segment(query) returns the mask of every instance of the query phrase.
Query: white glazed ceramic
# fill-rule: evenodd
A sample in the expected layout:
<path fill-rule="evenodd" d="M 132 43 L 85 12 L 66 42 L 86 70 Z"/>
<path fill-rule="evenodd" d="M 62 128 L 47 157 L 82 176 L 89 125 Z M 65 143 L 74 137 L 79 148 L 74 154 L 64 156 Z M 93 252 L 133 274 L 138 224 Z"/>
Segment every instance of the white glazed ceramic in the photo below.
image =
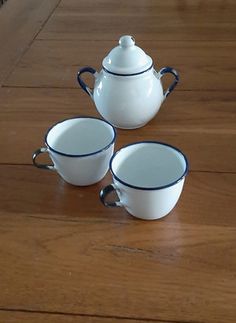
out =
<path fill-rule="evenodd" d="M 110 170 L 113 176 L 113 183 L 105 187 L 100 193 L 101 200 L 104 205 L 110 207 L 122 206 L 132 215 L 138 218 L 149 220 L 159 219 L 167 215 L 175 206 L 181 194 L 188 169 L 188 163 L 186 158 L 182 152 L 176 148 L 163 143 L 152 141 L 134 143 L 124 147 L 112 156 L 110 163 Z M 120 201 L 107 202 L 107 197 L 112 191 L 116 191 Z"/>
<path fill-rule="evenodd" d="M 91 67 L 84 67 L 78 73 L 78 81 L 83 90 L 87 92 L 94 102 L 101 116 L 118 128 L 122 128 L 129 129 L 142 127 L 154 117 L 160 108 L 162 103 L 178 83 L 179 78 L 178 74 L 173 68 L 167 67 L 163 68 L 157 73 L 153 67 L 153 61 L 143 50 L 135 45 L 134 37 L 126 35 L 120 38 L 118 46 L 111 50 L 109 54 L 103 59 L 102 69 L 99 73 Z M 164 92 L 162 87 L 161 78 L 167 73 L 172 74 L 175 79 L 169 88 Z M 87 72 L 94 75 L 95 79 L 94 89 L 92 90 L 86 85 L 82 79 L 82 74 Z"/>
<path fill-rule="evenodd" d="M 51 127 L 46 134 L 45 139 L 46 147 L 38 149 L 33 155 L 33 162 L 36 167 L 45 169 L 56 170 L 63 179 L 70 184 L 83 186 L 93 184 L 101 180 L 107 172 L 109 167 L 109 162 L 114 150 L 114 144 L 116 136 L 116 132 L 112 125 L 105 121 L 100 119 L 89 117 L 78 117 L 59 122 Z M 38 155 L 45 152 L 49 153 L 50 157 L 53 162 L 53 165 L 43 165 L 36 162 L 36 159 Z"/>

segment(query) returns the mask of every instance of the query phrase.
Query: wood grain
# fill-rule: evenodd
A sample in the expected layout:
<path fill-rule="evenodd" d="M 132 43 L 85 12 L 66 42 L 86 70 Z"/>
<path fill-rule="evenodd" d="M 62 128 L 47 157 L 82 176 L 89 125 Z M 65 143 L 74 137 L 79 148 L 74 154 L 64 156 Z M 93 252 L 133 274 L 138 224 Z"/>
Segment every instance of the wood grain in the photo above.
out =
<path fill-rule="evenodd" d="M 139 44 L 153 59 L 157 71 L 164 66 L 173 66 L 180 72 L 180 82 L 175 91 L 184 90 L 216 90 L 227 91 L 236 89 L 235 80 L 235 70 L 231 67 L 235 65 L 236 49 L 236 42 L 174 42 L 140 41 Z M 113 41 L 96 41 L 92 40 L 88 41 L 35 41 L 28 52 L 24 56 L 21 61 L 4 84 L 8 86 L 49 87 L 78 87 L 76 76 L 78 69 L 88 65 L 100 70 L 103 59 L 112 48 L 117 45 L 118 38 Z"/>
<path fill-rule="evenodd" d="M 235 106 L 235 92 L 220 93 L 204 92 L 196 95 L 191 92 L 177 92 L 171 95 L 155 118 L 145 127 L 134 130 L 118 130 L 116 149 L 131 142 L 146 140 L 157 140 L 170 143 L 182 149 L 189 158 L 191 170 L 229 172 L 236 171 L 236 147 L 235 136 L 236 130 L 235 123 L 236 119 Z M 0 110 L 0 150 L 4 153 L 0 154 L 0 163 L 31 164 L 31 156 L 33 151 L 43 145 L 44 135 L 50 126 L 60 120 L 78 115 L 91 115 L 99 117 L 93 104 L 87 95 L 79 89 L 64 90 L 58 89 L 29 89 L 5 88 L 0 90 Z"/>
<path fill-rule="evenodd" d="M 0 11 L 0 42 L 1 46 L 0 59 L 0 86 L 4 81 L 4 80 L 13 69 L 34 38 L 57 5 L 60 0 L 20 0 L 22 1 L 12 0 L 5 3 L 5 4 Z"/>
<path fill-rule="evenodd" d="M 8 216 L 16 215 L 25 217 L 29 217 L 66 222 L 66 221 L 79 223 L 81 221 L 84 223 L 104 223 L 108 222 L 121 223 L 125 223 L 130 222 L 134 224 L 140 221 L 133 218 L 122 208 L 105 208 L 101 203 L 99 199 L 99 192 L 104 186 L 109 184 L 112 180 L 109 172 L 102 181 L 95 185 L 88 187 L 78 187 L 67 184 L 54 172 L 37 169 L 32 166 L 14 166 L 0 165 L 1 174 L 0 199 L 1 211 L 1 215 Z M 178 204 L 172 214 L 164 219 L 164 223 L 174 223 L 178 226 L 182 224 L 197 225 L 214 225 L 236 227 L 235 209 L 236 205 L 235 196 L 236 174 L 229 174 L 190 172 L 187 178 L 184 191 Z"/>
<path fill-rule="evenodd" d="M 236 111 L 235 107 L 236 95 L 235 91 L 203 91 L 198 93 L 191 91 L 179 92 L 173 92 L 163 104 L 157 115 L 150 123 L 151 127 L 156 127 L 161 130 L 203 133 L 208 132 L 216 135 L 225 134 L 235 134 L 236 130 Z M 19 121 L 25 121 L 28 125 L 31 120 L 34 124 L 38 119 L 40 126 L 45 127 L 49 124 L 61 119 L 77 115 L 99 115 L 94 104 L 84 91 L 79 88 L 74 89 L 36 88 L 22 88 L 6 87 L 0 89 L 0 120 L 8 123 L 13 122 L 15 127 Z M 128 131 L 129 134 L 132 135 L 132 131 Z M 146 127 L 138 130 L 146 129 Z"/>
<path fill-rule="evenodd" d="M 172 223 L 167 221 L 170 216 L 161 221 L 149 222 L 131 220 L 121 221 L 114 221 L 110 213 L 110 221 L 98 221 L 102 214 L 96 207 L 96 220 L 88 210 L 81 220 L 78 207 L 77 221 L 65 221 L 51 219 L 49 209 L 47 218 L 28 217 L 27 211 L 19 216 L 18 211 L 11 214 L 1 213 L 0 258 L 1 290 L 0 303 L 2 308 L 25 308 L 35 311 L 64 311 L 68 313 L 98 315 L 133 318 L 191 322 L 216 322 L 234 322 L 236 313 L 235 304 L 236 299 L 235 292 L 236 226 L 225 226 L 198 224 L 187 224 L 182 221 Z M 41 213 L 46 214 L 41 208 Z M 48 195 L 46 201 L 50 199 Z"/>
<path fill-rule="evenodd" d="M 144 0 L 120 1 L 100 0 L 95 3 L 91 0 L 75 1 L 77 0 L 62 1 L 50 20 L 42 31 L 38 36 L 39 39 L 64 39 L 87 40 L 91 39 L 100 40 L 111 40 L 116 39 L 123 34 L 134 34 L 137 38 L 143 40 L 154 40 L 159 41 L 185 40 L 189 41 L 196 40 L 235 40 L 236 28 L 235 17 L 236 19 L 236 6 L 235 1 L 225 1 L 219 0 L 206 2 L 201 0 L 193 1 L 184 1 L 172 0 L 166 1 Z"/>
<path fill-rule="evenodd" d="M 59 313 L 61 314 L 51 313 L 44 313 L 25 311 L 0 311 L 0 320 L 5 323 L 17 323 L 21 322 L 28 323 L 34 322 L 35 323 L 45 323 L 43 322 L 52 323 L 85 323 L 83 322 L 90 323 L 109 323 L 111 322 L 118 323 L 149 323 L 150 319 L 146 320 L 139 319 L 137 320 L 121 318 L 111 317 L 95 317 L 87 315 L 81 315 L 65 314 Z M 160 323 L 174 323 L 176 322 L 166 321 L 155 320 L 155 322 Z"/>

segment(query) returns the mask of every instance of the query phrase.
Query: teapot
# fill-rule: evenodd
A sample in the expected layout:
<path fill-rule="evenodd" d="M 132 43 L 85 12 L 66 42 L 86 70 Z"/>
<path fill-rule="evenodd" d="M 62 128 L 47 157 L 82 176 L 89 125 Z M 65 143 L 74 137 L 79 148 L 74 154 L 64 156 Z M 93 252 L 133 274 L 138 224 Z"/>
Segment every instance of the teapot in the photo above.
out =
<path fill-rule="evenodd" d="M 86 66 L 80 69 L 77 75 L 77 80 L 81 87 L 91 98 L 94 102 L 98 111 L 102 117 L 116 127 L 124 129 L 133 129 L 142 127 L 150 121 L 157 113 L 162 103 L 173 90 L 179 81 L 179 77 L 177 71 L 170 67 L 164 67 L 157 72 L 154 68 L 152 58 L 145 53 L 141 48 L 135 45 L 135 39 L 129 35 L 124 35 L 119 40 L 119 45 L 111 50 L 107 56 L 103 59 L 101 72 L 97 72 L 94 68 Z M 162 86 L 161 79 L 167 73 L 173 74 L 174 79 L 171 85 L 164 91 Z M 87 85 L 82 78 L 83 73 L 91 73 L 95 79 L 94 88 L 92 89 Z"/>

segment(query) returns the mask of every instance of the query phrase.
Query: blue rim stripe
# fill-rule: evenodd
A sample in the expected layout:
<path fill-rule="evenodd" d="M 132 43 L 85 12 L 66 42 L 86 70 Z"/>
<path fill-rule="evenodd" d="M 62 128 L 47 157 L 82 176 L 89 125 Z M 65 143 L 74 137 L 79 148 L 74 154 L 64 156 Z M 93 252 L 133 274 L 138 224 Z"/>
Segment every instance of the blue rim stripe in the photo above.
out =
<path fill-rule="evenodd" d="M 142 74 L 148 71 L 153 68 L 153 64 L 145 70 L 137 73 L 127 74 L 123 74 L 112 72 L 108 70 L 103 66 L 102 67 L 104 71 L 110 74 L 118 76 L 134 76 Z"/>
<path fill-rule="evenodd" d="M 139 142 L 135 142 L 124 146 L 119 150 L 115 153 L 113 155 L 110 160 L 109 167 L 112 174 L 115 179 L 122 184 L 129 187 L 140 190 L 158 190 L 170 187 L 176 184 L 182 180 L 187 174 L 189 169 L 189 164 L 187 158 L 183 153 L 182 151 L 177 148 L 173 146 L 162 142 L 156 141 L 141 141 Z M 182 175 L 176 180 L 175 181 L 165 185 L 156 187 L 146 187 L 136 186 L 128 183 L 120 179 L 114 172 L 112 168 L 112 164 L 113 160 L 116 156 L 120 152 L 127 147 L 139 144 L 143 144 L 144 143 L 152 143 L 161 145 L 169 147 L 180 153 L 183 157 L 185 161 L 186 165 L 186 167 Z"/>
<path fill-rule="evenodd" d="M 45 143 L 48 148 L 55 153 L 56 153 L 63 156 L 72 157 L 86 157 L 91 156 L 106 150 L 115 142 L 116 138 L 116 131 L 114 127 L 108 122 L 105 120 L 99 118 L 87 116 L 78 116 L 76 117 L 70 118 L 62 120 L 52 125 L 47 131 L 45 135 Z M 47 138 L 49 134 L 50 131 L 56 126 L 61 123 L 65 122 L 66 121 L 73 120 L 75 119 L 93 119 L 98 120 L 107 124 L 111 126 L 113 130 L 114 134 L 112 141 L 106 146 L 103 148 L 97 151 L 91 153 L 83 154 L 79 154 L 73 155 L 75 154 L 69 154 L 58 151 L 51 147 L 48 143 Z"/>

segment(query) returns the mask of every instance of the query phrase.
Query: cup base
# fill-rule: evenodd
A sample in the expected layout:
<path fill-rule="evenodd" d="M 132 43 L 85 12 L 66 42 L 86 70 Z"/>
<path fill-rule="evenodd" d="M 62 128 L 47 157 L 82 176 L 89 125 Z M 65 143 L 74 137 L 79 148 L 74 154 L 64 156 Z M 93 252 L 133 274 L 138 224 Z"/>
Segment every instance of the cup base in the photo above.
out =
<path fill-rule="evenodd" d="M 128 213 L 132 216 L 136 218 L 141 220 L 150 221 L 159 220 L 165 217 L 170 214 L 172 210 L 169 211 L 169 212 L 159 216 L 150 216 L 150 215 L 146 217 L 145 216 L 141 216 L 140 214 L 140 216 L 135 214 L 131 211 L 127 209 L 126 208 L 127 213 Z"/>

